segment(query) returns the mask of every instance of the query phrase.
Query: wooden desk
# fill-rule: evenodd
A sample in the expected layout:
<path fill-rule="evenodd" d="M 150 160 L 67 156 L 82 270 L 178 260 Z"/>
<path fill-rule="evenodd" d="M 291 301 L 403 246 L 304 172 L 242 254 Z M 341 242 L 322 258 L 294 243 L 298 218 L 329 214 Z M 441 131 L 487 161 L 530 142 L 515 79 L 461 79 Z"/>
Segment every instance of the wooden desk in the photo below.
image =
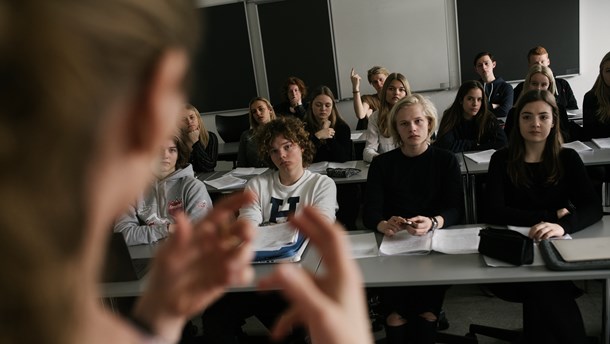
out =
<path fill-rule="evenodd" d="M 381 287 L 404 286 L 470 284 L 522 282 L 601 279 L 605 281 L 602 314 L 602 335 L 605 344 L 610 342 L 610 322 L 608 316 L 610 309 L 610 270 L 562 271 L 552 271 L 543 266 L 527 266 L 502 268 L 486 267 L 480 254 L 448 255 L 434 252 L 428 255 L 381 256 L 356 259 L 362 272 L 365 286 L 370 287 Z M 610 216 L 605 216 L 602 220 L 586 229 L 571 235 L 575 238 L 610 237 Z M 321 264 L 315 274 L 324 274 L 324 258 Z"/>

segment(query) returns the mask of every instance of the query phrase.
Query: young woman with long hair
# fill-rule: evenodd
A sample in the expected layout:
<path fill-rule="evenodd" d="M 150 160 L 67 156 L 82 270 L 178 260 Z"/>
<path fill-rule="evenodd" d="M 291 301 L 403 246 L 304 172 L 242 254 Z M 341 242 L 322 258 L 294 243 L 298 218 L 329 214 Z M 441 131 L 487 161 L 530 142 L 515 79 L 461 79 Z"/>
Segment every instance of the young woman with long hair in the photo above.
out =
<path fill-rule="evenodd" d="M 484 91 L 483 86 L 480 82 L 472 80 L 464 82 L 460 87 L 453 103 L 444 113 L 439 127 L 437 139 L 434 144 L 439 147 L 455 152 L 460 152 L 477 150 L 498 149 L 506 145 L 507 139 L 494 114 L 488 110 L 488 105 L 484 97 Z"/>
<path fill-rule="evenodd" d="M 580 157 L 575 151 L 561 146 L 561 127 L 554 95 L 548 91 L 534 90 L 522 94 L 515 109 L 514 128 L 511 134 L 508 147 L 498 151 L 492 156 L 489 167 L 486 190 L 487 213 L 484 220 L 492 224 L 530 227 L 529 236 L 538 241 L 577 232 L 598 221 L 602 215 L 601 202 L 597 196 Z M 570 281 L 496 284 L 489 285 L 490 290 L 505 300 L 523 303 L 523 324 L 526 343 L 586 343 L 583 321 L 575 298 L 581 295 L 581 291 Z"/>

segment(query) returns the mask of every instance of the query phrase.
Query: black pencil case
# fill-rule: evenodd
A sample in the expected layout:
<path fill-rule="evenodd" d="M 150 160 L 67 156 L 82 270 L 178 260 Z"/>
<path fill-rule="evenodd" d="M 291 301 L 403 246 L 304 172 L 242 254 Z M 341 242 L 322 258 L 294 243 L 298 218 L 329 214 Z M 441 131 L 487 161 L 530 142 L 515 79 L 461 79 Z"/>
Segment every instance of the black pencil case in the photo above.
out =
<path fill-rule="evenodd" d="M 480 240 L 478 248 L 479 253 L 517 266 L 527 264 L 532 264 L 534 256 L 533 243 L 532 239 L 516 231 L 504 229 L 484 228 L 479 232 Z"/>
<path fill-rule="evenodd" d="M 328 176 L 332 178 L 345 178 L 353 176 L 361 172 L 361 170 L 356 168 L 326 168 L 327 176 Z"/>

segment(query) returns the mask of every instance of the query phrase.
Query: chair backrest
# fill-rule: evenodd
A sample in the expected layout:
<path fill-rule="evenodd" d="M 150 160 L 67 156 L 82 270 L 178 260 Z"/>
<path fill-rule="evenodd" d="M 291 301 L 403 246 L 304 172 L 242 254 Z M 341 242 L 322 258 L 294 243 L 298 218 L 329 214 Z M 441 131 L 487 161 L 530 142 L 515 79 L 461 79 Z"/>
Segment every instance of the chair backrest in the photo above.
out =
<path fill-rule="evenodd" d="M 215 121 L 217 132 L 224 142 L 238 142 L 242 133 L 250 128 L 249 117 L 249 113 L 234 116 L 226 115 L 215 115 Z"/>

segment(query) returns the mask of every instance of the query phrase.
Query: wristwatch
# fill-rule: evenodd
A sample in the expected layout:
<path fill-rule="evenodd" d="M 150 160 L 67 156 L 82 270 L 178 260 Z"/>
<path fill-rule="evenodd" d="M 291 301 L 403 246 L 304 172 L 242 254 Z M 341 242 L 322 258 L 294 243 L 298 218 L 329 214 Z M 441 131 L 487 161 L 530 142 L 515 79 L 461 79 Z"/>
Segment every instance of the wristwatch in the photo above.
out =
<path fill-rule="evenodd" d="M 438 223 L 437 219 L 433 216 L 434 217 L 429 217 L 431 221 L 432 224 L 430 229 L 428 230 L 431 231 L 432 231 L 438 228 Z"/>

